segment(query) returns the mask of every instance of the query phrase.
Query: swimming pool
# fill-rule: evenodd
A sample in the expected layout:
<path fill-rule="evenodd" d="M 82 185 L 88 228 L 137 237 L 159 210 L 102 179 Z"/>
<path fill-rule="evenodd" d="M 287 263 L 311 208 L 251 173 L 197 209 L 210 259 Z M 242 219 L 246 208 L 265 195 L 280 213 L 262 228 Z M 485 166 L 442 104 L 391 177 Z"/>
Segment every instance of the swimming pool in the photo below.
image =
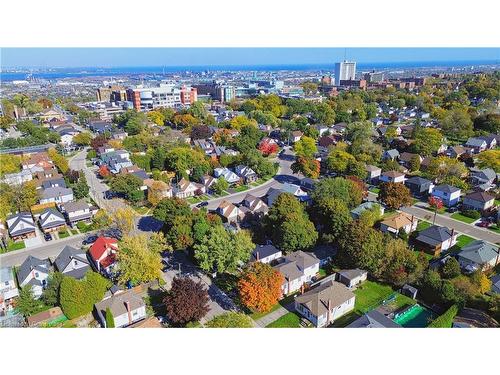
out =
<path fill-rule="evenodd" d="M 434 314 L 429 310 L 423 307 L 418 304 L 415 304 L 395 315 L 393 320 L 398 324 L 404 327 L 413 328 L 423 328 L 428 326 L 431 321 L 435 318 Z"/>

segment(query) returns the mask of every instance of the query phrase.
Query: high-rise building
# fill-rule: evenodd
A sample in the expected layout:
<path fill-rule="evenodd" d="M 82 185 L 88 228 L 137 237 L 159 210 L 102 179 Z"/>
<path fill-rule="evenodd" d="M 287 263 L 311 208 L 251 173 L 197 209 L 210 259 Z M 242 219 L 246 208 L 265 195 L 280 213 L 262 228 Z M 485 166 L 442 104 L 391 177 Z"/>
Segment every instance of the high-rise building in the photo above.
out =
<path fill-rule="evenodd" d="M 195 88 L 187 87 L 180 88 L 173 84 L 161 83 L 157 86 L 153 87 L 147 87 L 139 86 L 135 88 L 131 88 L 127 90 L 127 101 L 132 102 L 135 109 L 139 111 L 144 110 L 149 110 L 161 107 L 177 108 L 194 103 L 197 99 L 197 92 Z"/>
<path fill-rule="evenodd" d="M 340 84 L 340 81 L 347 80 L 345 81 L 353 80 L 355 79 L 356 71 L 356 62 L 343 61 L 335 64 L 335 84 L 338 85 Z"/>
<path fill-rule="evenodd" d="M 376 83 L 383 82 L 385 78 L 385 76 L 383 72 L 378 72 L 372 71 L 363 74 L 363 79 L 364 79 L 369 83 Z"/>

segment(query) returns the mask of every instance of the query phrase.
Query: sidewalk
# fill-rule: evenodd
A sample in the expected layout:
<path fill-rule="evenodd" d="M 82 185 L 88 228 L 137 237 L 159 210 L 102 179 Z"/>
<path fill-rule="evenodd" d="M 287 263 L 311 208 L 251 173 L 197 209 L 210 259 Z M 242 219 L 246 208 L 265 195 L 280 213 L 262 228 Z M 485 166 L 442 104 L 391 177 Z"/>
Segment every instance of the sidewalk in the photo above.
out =
<path fill-rule="evenodd" d="M 263 328 L 275 321 L 281 317 L 287 314 L 288 312 L 293 311 L 293 304 L 294 303 L 290 304 L 285 307 L 281 307 L 274 311 L 255 321 L 257 325 L 258 326 L 262 328 Z"/>

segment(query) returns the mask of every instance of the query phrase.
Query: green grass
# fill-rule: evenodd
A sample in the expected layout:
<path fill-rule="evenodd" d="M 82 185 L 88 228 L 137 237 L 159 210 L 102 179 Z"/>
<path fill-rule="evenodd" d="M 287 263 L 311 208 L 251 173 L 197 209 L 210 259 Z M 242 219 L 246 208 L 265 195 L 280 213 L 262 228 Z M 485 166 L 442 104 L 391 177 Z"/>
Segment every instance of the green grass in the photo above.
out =
<path fill-rule="evenodd" d="M 92 226 L 83 222 L 78 222 L 76 225 L 78 229 L 79 229 L 81 233 L 86 233 L 92 230 Z"/>
<path fill-rule="evenodd" d="M 381 284 L 371 281 L 366 281 L 359 286 L 354 292 L 356 296 L 354 313 L 361 315 L 379 306 L 383 301 L 385 299 L 395 292 L 393 290 L 390 286 Z"/>
<path fill-rule="evenodd" d="M 451 218 L 455 219 L 456 220 L 461 221 L 468 224 L 472 223 L 478 219 L 471 218 L 464 215 L 458 212 L 451 214 Z"/>
<path fill-rule="evenodd" d="M 321 268 L 320 268 L 318 273 L 318 277 L 321 278 L 326 277 L 327 275 L 327 271 L 325 269 Z"/>
<path fill-rule="evenodd" d="M 353 311 L 349 312 L 349 313 L 342 316 L 334 321 L 332 326 L 335 328 L 341 328 L 345 327 L 353 322 L 361 316 L 362 315 L 360 315 Z"/>
<path fill-rule="evenodd" d="M 25 244 L 24 241 L 15 242 L 11 241 L 9 241 L 5 250 L 2 249 L 4 248 L 0 248 L 0 253 L 13 251 L 20 250 L 25 248 Z"/>
<path fill-rule="evenodd" d="M 281 317 L 275 321 L 266 326 L 266 328 L 300 328 L 300 317 L 296 314 L 292 312 L 289 312 Z"/>
<path fill-rule="evenodd" d="M 145 215 L 149 210 L 149 208 L 144 206 L 140 207 L 133 207 L 136 212 L 140 215 Z"/>
<path fill-rule="evenodd" d="M 68 231 L 64 230 L 58 232 L 59 234 L 59 238 L 61 239 L 66 238 L 70 236 L 70 233 Z"/>
<path fill-rule="evenodd" d="M 488 228 L 488 229 L 499 234 L 500 234 L 500 227 L 497 225 L 493 225 Z"/>
<path fill-rule="evenodd" d="M 241 185 L 234 189 L 236 193 L 237 192 L 241 192 L 245 191 L 249 189 L 249 186 L 245 185 Z"/>
<path fill-rule="evenodd" d="M 432 225 L 430 222 L 425 221 L 421 220 L 417 225 L 416 231 L 418 231 L 419 232 L 428 228 Z"/>
<path fill-rule="evenodd" d="M 282 299 L 267 312 L 264 313 L 254 312 L 249 315 L 253 320 L 258 320 L 263 317 L 277 310 L 278 308 L 283 307 L 293 302 L 294 300 L 294 296 L 296 295 L 289 295 Z"/>
<path fill-rule="evenodd" d="M 376 187 L 372 187 L 368 190 L 373 193 L 378 194 L 380 193 L 380 188 Z"/>
<path fill-rule="evenodd" d="M 475 240 L 475 239 L 469 236 L 465 235 L 459 235 L 457 239 L 457 243 L 448 251 L 452 253 L 458 252 L 465 246 L 471 242 Z"/>

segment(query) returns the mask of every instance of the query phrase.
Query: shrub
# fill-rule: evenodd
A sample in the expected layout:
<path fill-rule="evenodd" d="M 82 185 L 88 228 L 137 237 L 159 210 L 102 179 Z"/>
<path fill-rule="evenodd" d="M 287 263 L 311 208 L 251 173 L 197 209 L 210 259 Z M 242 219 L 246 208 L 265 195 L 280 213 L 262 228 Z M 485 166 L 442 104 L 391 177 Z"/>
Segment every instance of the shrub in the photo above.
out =
<path fill-rule="evenodd" d="M 481 213 L 479 211 L 475 210 L 465 210 L 461 212 L 462 214 L 463 215 L 469 217 L 469 218 L 478 219 L 481 217 Z"/>
<path fill-rule="evenodd" d="M 451 328 L 453 321 L 454 318 L 458 312 L 458 306 L 456 305 L 452 305 L 448 310 L 433 321 L 432 321 L 428 327 L 431 328 Z"/>

